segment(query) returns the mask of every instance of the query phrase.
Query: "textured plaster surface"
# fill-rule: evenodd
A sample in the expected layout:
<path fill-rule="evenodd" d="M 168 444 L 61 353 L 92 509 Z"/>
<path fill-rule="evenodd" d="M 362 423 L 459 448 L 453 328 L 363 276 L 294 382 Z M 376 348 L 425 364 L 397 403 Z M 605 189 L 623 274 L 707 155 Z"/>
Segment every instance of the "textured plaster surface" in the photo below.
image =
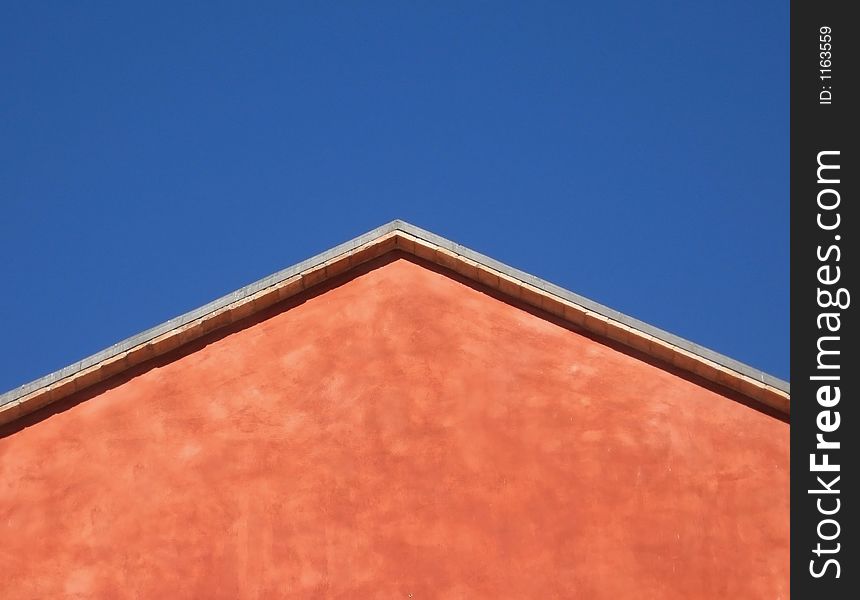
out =
<path fill-rule="evenodd" d="M 0 596 L 4 598 L 788 598 L 788 424 L 720 392 L 493 297 L 438 270 L 400 259 L 378 262 L 373 269 L 261 315 L 0 430 Z"/>

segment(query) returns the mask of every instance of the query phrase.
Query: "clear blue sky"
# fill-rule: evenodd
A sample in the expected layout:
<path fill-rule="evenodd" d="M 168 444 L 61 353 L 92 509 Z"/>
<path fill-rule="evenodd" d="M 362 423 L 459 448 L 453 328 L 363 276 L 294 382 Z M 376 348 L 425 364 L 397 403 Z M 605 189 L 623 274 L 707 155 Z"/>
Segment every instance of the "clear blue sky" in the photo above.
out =
<path fill-rule="evenodd" d="M 257 3 L 3 2 L 0 17 L 0 391 L 8 390 L 397 217 L 401 218 L 782 378 L 789 374 L 789 2 L 706 2 L 289 2 Z"/>

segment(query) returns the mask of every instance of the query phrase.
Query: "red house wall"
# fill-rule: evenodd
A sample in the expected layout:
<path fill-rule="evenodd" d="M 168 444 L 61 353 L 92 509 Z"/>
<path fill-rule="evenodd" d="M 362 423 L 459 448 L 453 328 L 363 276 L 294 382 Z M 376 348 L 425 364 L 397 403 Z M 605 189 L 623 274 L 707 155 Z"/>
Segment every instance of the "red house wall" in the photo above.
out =
<path fill-rule="evenodd" d="M 403 258 L 380 262 L 359 275 L 264 314 L 0 430 L 0 596 L 4 598 L 608 598 L 788 598 L 789 425 L 714 388 L 510 304 L 438 270 Z"/>

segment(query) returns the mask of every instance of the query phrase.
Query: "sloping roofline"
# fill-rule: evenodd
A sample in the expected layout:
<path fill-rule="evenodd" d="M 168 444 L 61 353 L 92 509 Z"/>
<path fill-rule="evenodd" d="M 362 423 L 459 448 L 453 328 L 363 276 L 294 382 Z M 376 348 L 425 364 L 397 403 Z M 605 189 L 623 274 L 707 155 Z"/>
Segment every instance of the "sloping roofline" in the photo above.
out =
<path fill-rule="evenodd" d="M 246 317 L 365 262 L 397 249 L 450 269 L 470 279 L 550 313 L 594 334 L 611 339 L 685 371 L 731 389 L 786 414 L 790 414 L 790 388 L 789 383 L 706 348 L 633 318 L 400 220 L 394 220 L 367 233 L 235 291 L 205 305 L 124 340 L 71 365 L 0 395 L 0 426 L 128 369 Z"/>

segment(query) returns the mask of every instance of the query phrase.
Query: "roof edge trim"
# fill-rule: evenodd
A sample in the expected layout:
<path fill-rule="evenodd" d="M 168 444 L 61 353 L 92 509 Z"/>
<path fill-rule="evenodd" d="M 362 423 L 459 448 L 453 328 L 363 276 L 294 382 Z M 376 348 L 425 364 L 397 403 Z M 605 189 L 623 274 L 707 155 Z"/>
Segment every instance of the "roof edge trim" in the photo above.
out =
<path fill-rule="evenodd" d="M 397 249 L 430 261 L 550 313 L 592 333 L 612 339 L 686 371 L 734 390 L 786 414 L 790 414 L 790 384 L 778 378 L 602 305 L 401 220 L 394 220 L 360 236 L 219 298 L 207 304 L 119 342 L 80 361 L 0 395 L 0 426 L 106 379 L 142 362 L 163 354 L 215 330 L 233 323 L 367 261 Z"/>

